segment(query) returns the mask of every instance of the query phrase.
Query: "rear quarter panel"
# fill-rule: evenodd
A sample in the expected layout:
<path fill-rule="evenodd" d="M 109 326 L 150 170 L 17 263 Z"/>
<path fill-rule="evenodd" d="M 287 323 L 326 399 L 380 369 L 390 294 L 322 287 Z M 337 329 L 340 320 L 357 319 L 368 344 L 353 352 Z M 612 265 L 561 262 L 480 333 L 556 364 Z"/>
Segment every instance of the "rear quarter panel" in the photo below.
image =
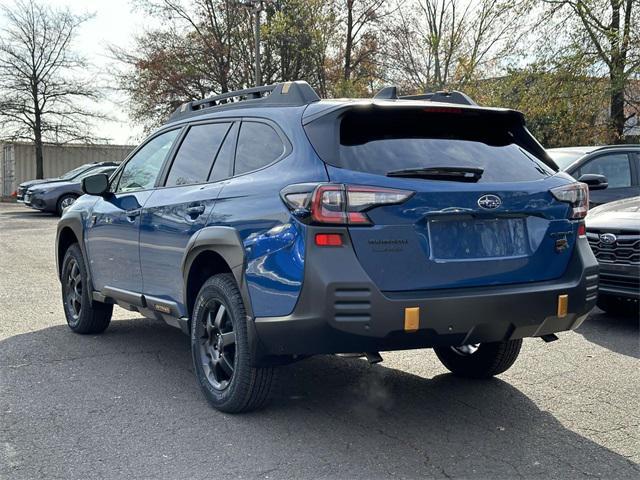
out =
<path fill-rule="evenodd" d="M 306 182 L 327 181 L 327 174 L 324 164 L 317 156 L 309 143 L 298 119 L 296 123 L 285 118 L 279 118 L 275 112 L 268 117 L 276 121 L 291 143 L 292 149 L 289 155 L 266 168 L 230 179 L 225 183 L 207 224 L 230 226 L 238 231 L 245 250 L 246 265 L 245 278 L 255 316 L 281 316 L 291 313 L 297 301 L 303 282 L 305 250 L 304 237 L 305 227 L 293 219 L 280 197 L 280 190 L 290 184 Z"/>

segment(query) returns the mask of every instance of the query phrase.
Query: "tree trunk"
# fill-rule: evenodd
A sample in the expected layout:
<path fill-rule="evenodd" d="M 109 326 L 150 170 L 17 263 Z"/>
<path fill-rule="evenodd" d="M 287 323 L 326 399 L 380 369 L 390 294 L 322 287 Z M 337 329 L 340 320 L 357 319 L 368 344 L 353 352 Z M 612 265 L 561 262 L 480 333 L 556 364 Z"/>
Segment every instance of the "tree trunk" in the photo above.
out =
<path fill-rule="evenodd" d="M 35 120 L 34 127 L 35 158 L 36 160 L 36 179 L 44 179 L 43 164 L 43 152 L 42 129 L 42 123 L 41 114 L 37 100 L 36 99 L 34 111 L 35 112 L 34 119 Z"/>
<path fill-rule="evenodd" d="M 351 59 L 353 44 L 353 0 L 347 0 L 347 29 L 345 46 L 344 63 L 344 75 L 343 77 L 345 82 L 349 80 L 351 75 Z"/>
<path fill-rule="evenodd" d="M 624 86 L 625 84 L 623 76 L 618 71 L 617 73 L 613 68 L 610 75 L 610 116 L 614 143 L 623 143 L 625 138 L 623 138 L 625 123 L 624 101 L 625 97 Z"/>

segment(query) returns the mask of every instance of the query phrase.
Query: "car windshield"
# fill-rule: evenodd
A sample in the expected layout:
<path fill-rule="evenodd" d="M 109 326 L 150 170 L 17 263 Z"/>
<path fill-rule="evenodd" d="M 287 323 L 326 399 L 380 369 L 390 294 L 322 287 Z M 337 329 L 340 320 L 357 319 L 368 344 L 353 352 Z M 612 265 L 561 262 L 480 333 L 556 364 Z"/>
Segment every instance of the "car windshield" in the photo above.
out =
<path fill-rule="evenodd" d="M 65 180 L 70 180 L 75 178 L 84 172 L 94 167 L 94 165 L 83 165 L 81 166 L 76 168 L 64 174 L 60 177 L 60 179 Z"/>
<path fill-rule="evenodd" d="M 561 151 L 547 150 L 548 155 L 552 158 L 561 170 L 564 170 L 570 165 L 584 155 L 584 152 L 572 151 Z"/>

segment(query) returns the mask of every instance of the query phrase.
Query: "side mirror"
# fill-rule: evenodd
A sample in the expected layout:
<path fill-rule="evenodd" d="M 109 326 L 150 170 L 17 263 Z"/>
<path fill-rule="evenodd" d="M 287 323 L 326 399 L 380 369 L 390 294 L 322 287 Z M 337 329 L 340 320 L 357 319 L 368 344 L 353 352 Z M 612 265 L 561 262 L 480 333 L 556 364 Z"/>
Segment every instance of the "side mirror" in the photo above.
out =
<path fill-rule="evenodd" d="M 583 174 L 577 181 L 587 184 L 590 190 L 602 190 L 608 188 L 608 181 L 606 176 L 598 174 Z"/>
<path fill-rule="evenodd" d="M 95 174 L 87 177 L 82 180 L 82 189 L 84 193 L 91 195 L 103 196 L 108 190 L 109 184 L 109 177 L 105 174 Z"/>

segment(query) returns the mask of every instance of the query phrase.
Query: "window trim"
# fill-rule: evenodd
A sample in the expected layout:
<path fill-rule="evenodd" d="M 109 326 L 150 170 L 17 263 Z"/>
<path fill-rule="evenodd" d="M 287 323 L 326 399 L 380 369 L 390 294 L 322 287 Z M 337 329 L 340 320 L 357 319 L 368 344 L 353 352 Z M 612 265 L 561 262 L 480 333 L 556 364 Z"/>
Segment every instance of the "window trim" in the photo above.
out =
<path fill-rule="evenodd" d="M 122 175 L 118 179 L 118 183 L 115 187 L 115 191 L 111 192 L 112 195 L 129 194 L 151 190 L 155 189 L 159 177 L 163 174 L 163 170 L 167 160 L 173 156 L 177 140 L 180 139 L 184 132 L 184 125 L 174 126 L 157 131 L 152 134 L 142 142 L 125 158 L 117 169 L 113 172 L 108 185 L 108 189 L 111 190 L 113 186 L 111 182 L 111 178 L 115 179 L 138 152 L 145 146 L 157 137 L 171 131 L 178 130 L 178 135 L 161 166 L 158 177 L 152 187 L 128 192 L 116 192 Z"/>
<path fill-rule="evenodd" d="M 630 177 L 630 186 L 614 187 L 607 187 L 607 190 L 629 188 L 634 186 L 634 171 L 632 159 L 633 152 L 624 150 L 622 151 L 614 151 L 599 153 L 590 158 L 584 159 L 574 171 L 578 173 L 577 181 L 583 174 L 581 170 L 589 164 L 601 158 L 606 157 L 612 155 L 618 155 L 622 154 L 627 156 L 627 161 L 629 169 Z"/>
<path fill-rule="evenodd" d="M 263 170 L 279 162 L 291 154 L 293 150 L 292 144 L 277 123 L 273 122 L 272 120 L 259 117 L 242 117 L 236 140 L 236 147 L 234 152 L 233 165 L 233 174 L 230 178 L 237 178 Z M 282 154 L 270 163 L 253 170 L 248 171 L 240 174 L 236 174 L 236 166 L 237 152 L 242 125 L 243 122 L 252 123 L 262 123 L 268 125 L 273 128 L 276 133 L 280 138 L 284 146 L 284 150 Z"/>
<path fill-rule="evenodd" d="M 217 157 L 230 131 L 238 120 L 230 119 L 216 119 L 214 120 L 202 121 L 185 124 L 181 133 L 176 141 L 176 146 L 170 153 L 169 161 L 162 169 L 157 182 L 156 188 L 166 188 L 192 186 L 217 182 L 209 182 L 208 179 L 217 160 Z M 167 185 L 168 178 L 176 159 L 180 149 L 190 130 L 195 126 L 215 124 L 224 124 L 228 124 L 228 128 L 224 134 L 223 139 L 214 156 L 206 178 L 203 182 L 191 183 L 183 185 Z M 234 153 L 234 161 L 235 159 L 235 151 Z"/>

